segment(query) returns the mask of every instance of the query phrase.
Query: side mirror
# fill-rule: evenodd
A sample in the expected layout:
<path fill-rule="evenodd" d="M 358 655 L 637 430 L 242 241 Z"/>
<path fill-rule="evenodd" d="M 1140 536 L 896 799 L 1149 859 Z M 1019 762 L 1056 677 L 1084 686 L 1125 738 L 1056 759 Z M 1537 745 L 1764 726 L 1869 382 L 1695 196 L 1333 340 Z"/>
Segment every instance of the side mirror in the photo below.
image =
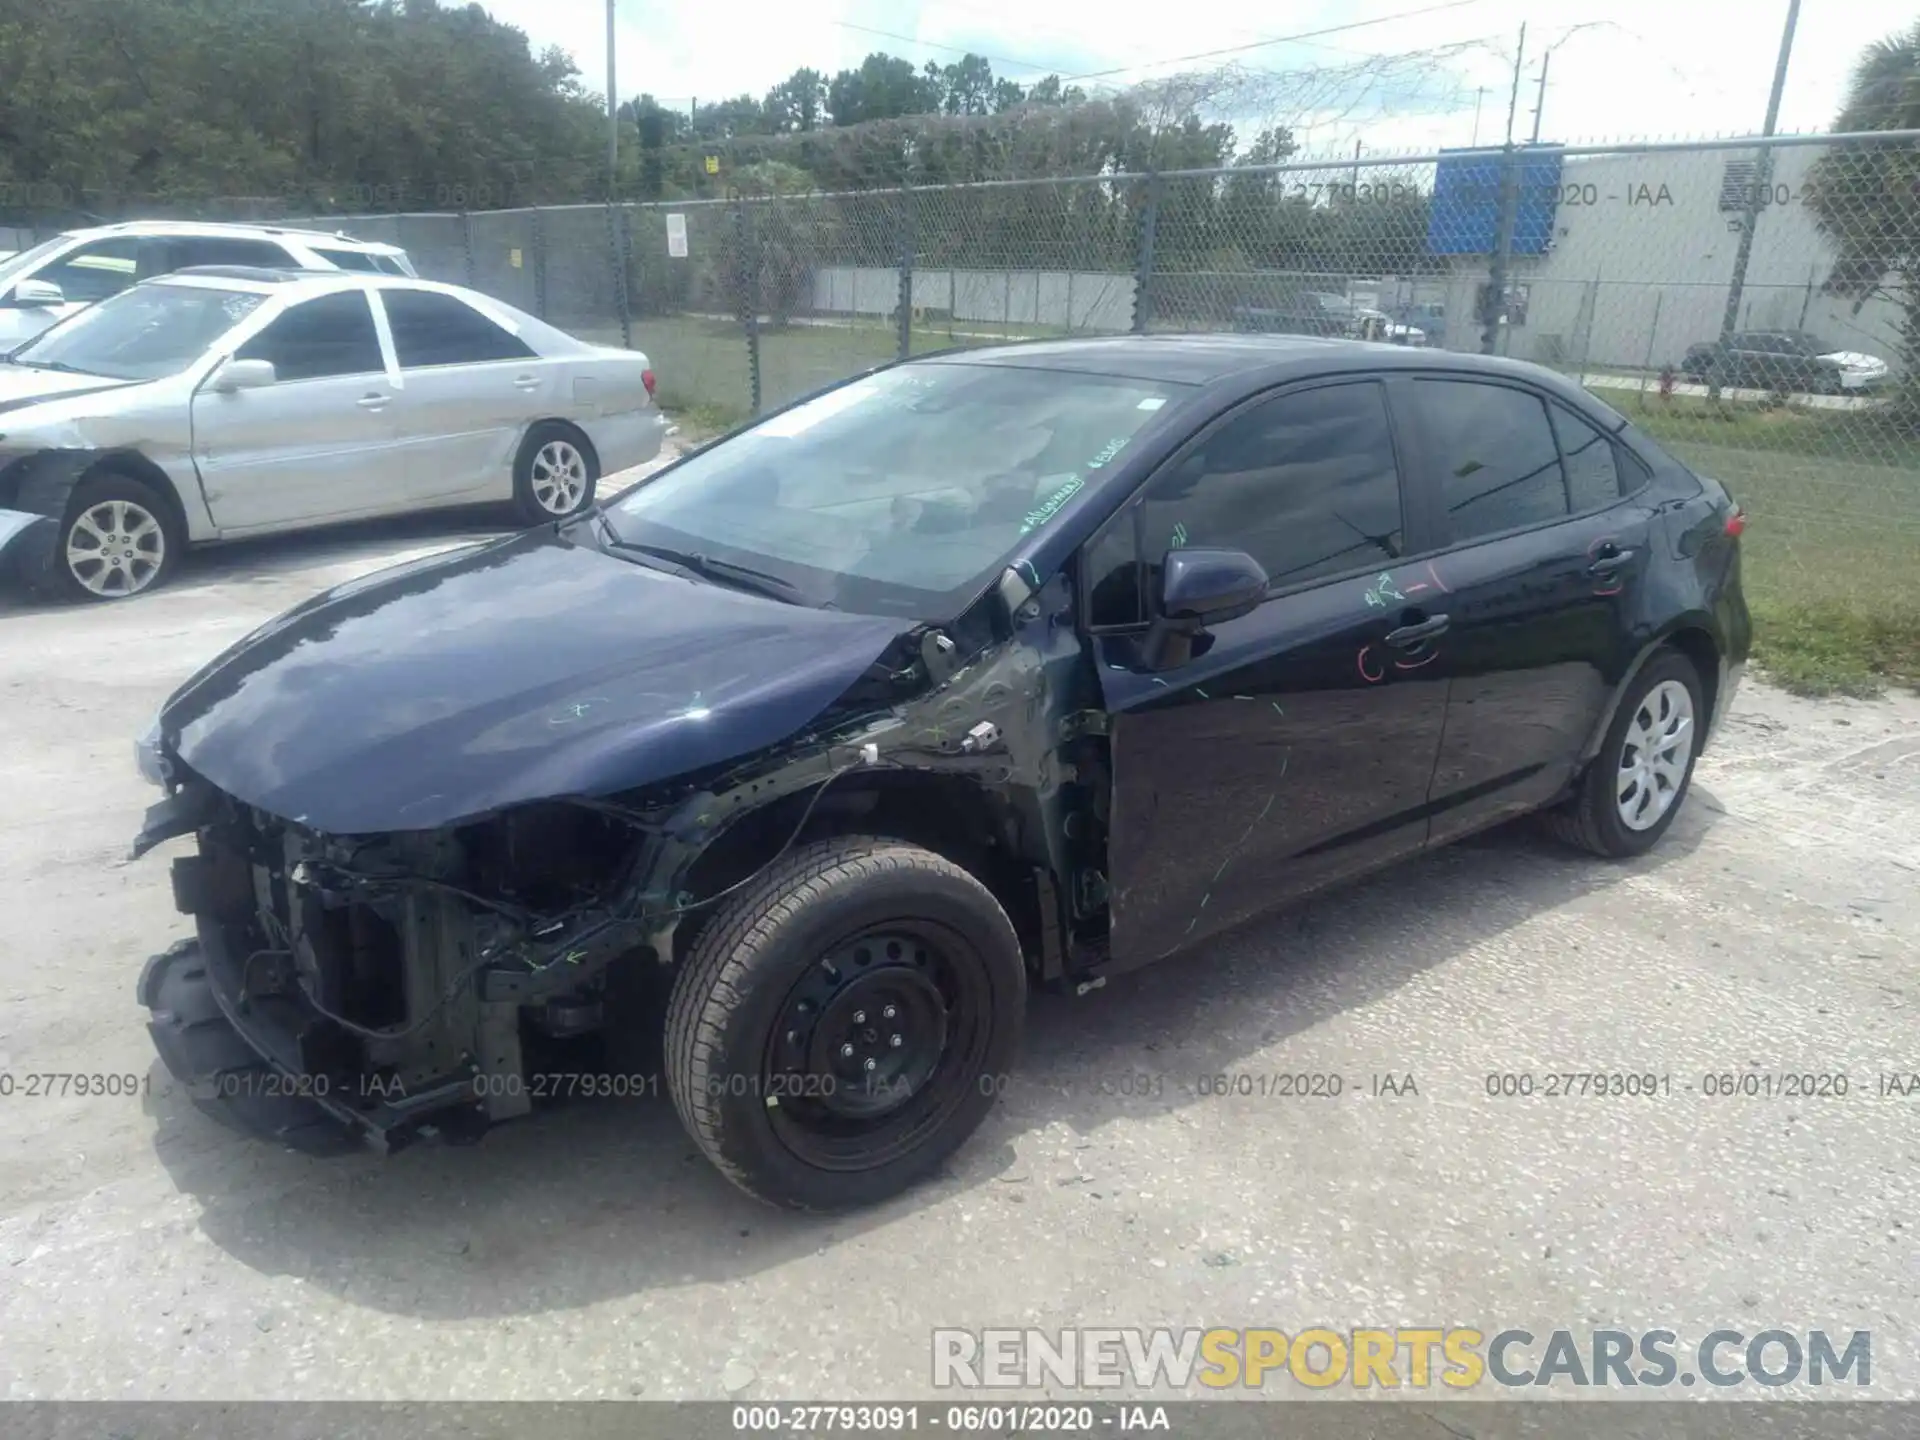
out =
<path fill-rule="evenodd" d="M 17 306 L 28 308 L 38 308 L 58 306 L 65 303 L 64 293 L 59 285 L 48 281 L 33 279 L 22 279 L 14 288 L 12 294 L 13 303 Z"/>
<path fill-rule="evenodd" d="M 1265 570 L 1250 555 L 1233 549 L 1179 549 L 1167 551 L 1161 569 L 1159 617 L 1154 622 L 1145 641 L 1145 658 L 1152 668 L 1159 669 L 1184 663 L 1192 656 L 1192 640 L 1208 627 L 1250 614 L 1264 601 L 1270 582 Z"/>
<path fill-rule="evenodd" d="M 276 383 L 277 375 L 273 363 L 264 360 L 229 358 L 218 367 L 208 381 L 208 389 L 216 393 L 232 393 L 244 389 L 270 386 Z"/>

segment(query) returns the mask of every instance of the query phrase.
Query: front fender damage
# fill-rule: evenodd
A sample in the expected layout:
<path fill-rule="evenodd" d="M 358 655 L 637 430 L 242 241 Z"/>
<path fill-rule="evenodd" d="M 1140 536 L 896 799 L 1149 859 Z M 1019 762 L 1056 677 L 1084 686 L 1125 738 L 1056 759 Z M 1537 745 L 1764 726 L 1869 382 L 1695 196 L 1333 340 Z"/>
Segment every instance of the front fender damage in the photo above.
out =
<path fill-rule="evenodd" d="M 803 837 L 848 821 L 837 807 L 888 785 L 940 785 L 942 796 L 972 797 L 985 845 L 1005 873 L 1024 872 L 1039 900 L 1032 935 L 1042 978 L 1059 978 L 1063 936 L 1080 908 L 1058 913 L 1059 878 L 1083 875 L 1098 825 L 1079 824 L 1095 785 L 1077 772 L 1078 731 L 1066 721 L 1086 677 L 1064 579 L 1037 593 L 1016 585 L 998 624 L 957 643 L 963 627 L 910 634 L 807 731 L 745 759 L 617 797 L 560 796 L 435 831 L 346 836 L 322 834 L 222 796 L 209 820 L 197 776 L 180 776 L 178 802 L 151 811 L 143 848 L 196 824 L 200 853 L 174 863 L 176 906 L 196 919 L 212 1001 L 248 1046 L 329 1114 L 387 1149 L 425 1132 L 454 1136 L 530 1110 L 557 1047 L 597 1040 L 610 1058 L 621 1026 L 634 1023 L 634 976 L 665 977 L 683 948 L 682 922 L 718 905 Z M 657 1001 L 657 978 L 638 985 Z M 908 800 L 926 809 L 931 791 Z"/>
<path fill-rule="evenodd" d="M 100 459 L 98 452 L 89 449 L 58 449 L 41 451 L 0 465 L 0 574 L 11 575 L 39 589 L 55 571 L 59 523 L 80 478 Z"/>

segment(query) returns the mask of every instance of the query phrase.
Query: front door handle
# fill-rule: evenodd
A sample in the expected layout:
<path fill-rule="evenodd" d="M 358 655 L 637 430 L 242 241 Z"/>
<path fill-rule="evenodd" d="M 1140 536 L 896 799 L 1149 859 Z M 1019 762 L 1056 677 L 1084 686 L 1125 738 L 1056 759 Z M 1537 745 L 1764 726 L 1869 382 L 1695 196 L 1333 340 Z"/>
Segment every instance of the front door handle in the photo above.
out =
<path fill-rule="evenodd" d="M 1630 562 L 1635 553 L 1632 549 L 1622 550 L 1610 546 L 1602 548 L 1588 570 L 1589 575 L 1600 577 L 1611 576 Z"/>
<path fill-rule="evenodd" d="M 360 408 L 371 411 L 377 411 L 386 408 L 390 403 L 391 397 L 380 394 L 369 394 L 359 399 L 356 403 Z"/>
<path fill-rule="evenodd" d="M 1397 648 L 1410 649 L 1446 633 L 1450 623 L 1448 615 L 1440 614 L 1393 630 L 1385 636 L 1385 643 Z"/>

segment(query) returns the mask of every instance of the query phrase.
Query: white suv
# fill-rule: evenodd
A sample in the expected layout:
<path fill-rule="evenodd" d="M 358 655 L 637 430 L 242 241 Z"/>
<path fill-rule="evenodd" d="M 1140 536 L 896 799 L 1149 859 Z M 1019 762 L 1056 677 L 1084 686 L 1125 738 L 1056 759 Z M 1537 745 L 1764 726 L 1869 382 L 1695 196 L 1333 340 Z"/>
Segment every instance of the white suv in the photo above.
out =
<path fill-rule="evenodd" d="M 277 269 L 344 270 L 417 276 L 405 251 L 392 245 L 357 240 L 341 234 L 271 226 L 185 222 L 136 221 L 67 232 L 0 261 L 0 353 L 8 351 L 68 315 L 119 292 L 137 280 L 195 266 L 236 265 Z"/>

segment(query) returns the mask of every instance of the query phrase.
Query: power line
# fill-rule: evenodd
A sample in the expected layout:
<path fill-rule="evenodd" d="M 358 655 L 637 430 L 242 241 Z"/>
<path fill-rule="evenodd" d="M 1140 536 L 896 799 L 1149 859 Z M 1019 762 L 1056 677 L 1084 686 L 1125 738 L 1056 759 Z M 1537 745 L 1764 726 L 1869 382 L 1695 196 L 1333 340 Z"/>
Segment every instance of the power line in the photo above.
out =
<path fill-rule="evenodd" d="M 1280 44 L 1307 43 L 1329 35 L 1339 34 L 1460 8 L 1482 2 L 1478 0 L 1446 0 L 1440 3 L 1366 20 L 1350 22 L 1291 35 L 1273 37 L 1191 54 L 1150 60 L 1104 70 L 1062 76 L 1062 84 L 1131 73 L 1165 64 L 1176 64 L 1245 52 Z M 961 54 L 982 53 L 969 47 L 951 45 L 839 20 L 837 26 L 906 43 Z M 993 64 L 1008 65 L 1042 74 L 1061 74 L 1064 67 L 983 54 Z"/>
<path fill-rule="evenodd" d="M 1288 36 L 1275 37 L 1245 44 L 1157 60 L 1095 72 L 1090 72 L 1064 77 L 1067 82 L 1101 78 L 1128 73 L 1164 64 L 1176 64 L 1233 54 L 1274 45 L 1306 42 L 1320 37 L 1399 21 L 1479 3 L 1481 0 L 1447 0 L 1447 3 L 1436 4 L 1373 19 L 1352 22 Z"/>
<path fill-rule="evenodd" d="M 1042 74 L 1057 74 L 1065 67 L 1043 65 L 991 55 L 985 55 L 969 47 L 957 46 L 865 26 L 851 22 L 837 21 L 836 26 L 927 48 L 932 48 L 958 54 L 977 54 L 994 64 L 1029 70 Z"/>

